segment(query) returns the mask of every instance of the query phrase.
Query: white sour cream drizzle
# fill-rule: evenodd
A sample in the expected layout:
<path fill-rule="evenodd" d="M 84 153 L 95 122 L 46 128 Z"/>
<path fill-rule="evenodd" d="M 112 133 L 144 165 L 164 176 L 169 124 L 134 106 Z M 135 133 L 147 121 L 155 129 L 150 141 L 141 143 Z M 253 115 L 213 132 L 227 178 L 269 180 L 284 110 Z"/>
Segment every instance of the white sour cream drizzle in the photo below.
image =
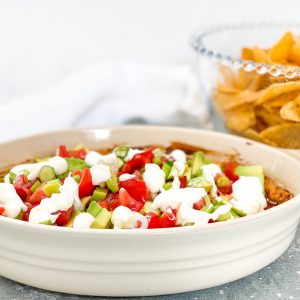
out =
<path fill-rule="evenodd" d="M 87 213 L 82 213 L 78 215 L 77 215 L 74 220 L 73 223 L 73 228 L 84 229 L 92 228 L 91 227 L 92 223 L 96 220 L 95 219 L 91 214 Z"/>
<path fill-rule="evenodd" d="M 73 198 L 74 196 L 74 204 L 75 210 L 79 210 L 82 209 L 83 206 L 81 201 L 79 197 L 79 192 L 78 190 L 79 186 L 77 182 L 70 176 L 66 177 L 64 183 L 60 188 L 60 192 L 66 194 L 70 194 Z"/>
<path fill-rule="evenodd" d="M 229 212 L 232 206 L 230 204 L 226 205 L 221 205 L 216 211 L 211 214 L 198 210 L 191 208 L 186 202 L 182 203 L 177 213 L 177 224 L 185 225 L 186 224 L 193 223 L 196 225 L 202 224 L 206 224 L 211 219 L 215 221 L 220 216 Z"/>
<path fill-rule="evenodd" d="M 176 161 L 184 162 L 185 164 L 186 160 L 186 156 L 185 152 L 179 149 L 176 149 L 172 151 L 169 156 L 173 158 Z"/>
<path fill-rule="evenodd" d="M 242 176 L 235 182 L 234 182 L 232 186 L 233 190 L 232 194 L 233 198 L 230 202 L 237 208 L 243 211 L 248 214 L 253 214 L 261 211 L 267 206 L 267 202 L 263 193 L 263 190 L 261 182 L 258 177 L 248 176 Z"/>
<path fill-rule="evenodd" d="M 128 208 L 124 206 L 118 206 L 113 212 L 111 220 L 113 225 L 114 225 L 114 229 L 127 229 L 140 228 L 144 229 L 148 227 L 148 222 L 146 217 L 137 212 L 133 212 Z"/>
<path fill-rule="evenodd" d="M 53 168 L 56 175 L 60 175 L 67 171 L 68 167 L 68 165 L 65 159 L 61 157 L 57 156 L 51 157 L 48 161 L 30 164 L 24 164 L 18 165 L 12 168 L 10 172 L 12 172 L 16 174 L 17 175 L 23 174 L 25 170 L 29 172 L 27 176 L 29 180 L 34 180 L 39 175 L 41 168 L 45 166 L 49 166 Z M 8 173 L 5 177 L 5 182 L 9 184 L 9 175 Z"/>
<path fill-rule="evenodd" d="M 145 167 L 145 171 L 143 176 L 143 180 L 145 181 L 147 187 L 153 194 L 159 192 L 162 188 L 162 187 L 165 183 L 165 172 L 161 170 L 159 166 L 155 164 L 146 164 Z"/>
<path fill-rule="evenodd" d="M 55 222 L 59 215 L 60 214 L 54 215 L 51 214 L 60 210 L 63 211 L 67 211 L 74 203 L 74 198 L 71 194 L 63 193 L 53 193 L 50 198 L 47 198 L 43 199 L 39 205 L 35 207 L 30 211 L 29 218 L 29 222 L 31 223 L 38 224 L 42 222 L 45 222 L 50 221 L 53 223 Z"/>
<path fill-rule="evenodd" d="M 194 203 L 202 199 L 207 194 L 204 188 L 183 188 L 181 189 L 172 189 L 165 191 L 161 192 L 154 200 L 152 205 L 154 209 L 160 209 L 164 212 L 169 206 L 173 209 L 178 209 L 180 205 L 184 202 L 188 204 L 188 206 L 192 207 Z"/>
<path fill-rule="evenodd" d="M 90 170 L 92 178 L 93 185 L 98 185 L 101 183 L 105 182 L 109 179 L 111 178 L 111 173 L 110 168 L 106 165 L 96 164 L 98 165 L 94 165 Z"/>
<path fill-rule="evenodd" d="M 6 210 L 4 214 L 6 217 L 15 218 L 18 216 L 21 211 L 26 211 L 27 207 L 23 202 L 16 192 L 16 191 L 12 184 L 4 183 L 0 183 L 0 207 L 2 207 Z"/>
<path fill-rule="evenodd" d="M 217 193 L 217 189 L 214 178 L 217 174 L 222 173 L 222 171 L 220 167 L 216 164 L 206 164 L 208 165 L 204 165 L 200 168 L 202 169 L 202 174 L 205 179 L 213 185 L 211 193 L 214 195 L 218 194 Z"/>
<path fill-rule="evenodd" d="M 181 161 L 175 161 L 173 164 L 172 171 L 171 169 L 170 176 L 181 176 L 183 175 L 186 168 L 186 163 Z"/>
<path fill-rule="evenodd" d="M 132 179 L 136 177 L 134 174 L 123 173 L 125 174 L 121 174 L 119 177 L 119 181 L 124 181 Z"/>
<path fill-rule="evenodd" d="M 113 152 L 109 154 L 105 155 L 101 155 L 100 153 L 93 151 L 89 151 L 86 156 L 85 158 L 85 162 L 90 166 L 93 166 L 98 164 L 110 166 L 113 170 L 115 172 L 119 171 L 118 170 L 118 163 L 116 154 Z"/>

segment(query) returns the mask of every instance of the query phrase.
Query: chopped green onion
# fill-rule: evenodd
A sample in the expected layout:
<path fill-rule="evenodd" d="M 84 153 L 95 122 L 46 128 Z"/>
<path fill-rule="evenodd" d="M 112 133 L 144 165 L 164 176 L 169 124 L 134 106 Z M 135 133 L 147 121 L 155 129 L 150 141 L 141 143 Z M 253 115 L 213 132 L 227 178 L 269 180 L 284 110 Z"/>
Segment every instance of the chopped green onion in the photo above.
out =
<path fill-rule="evenodd" d="M 172 183 L 170 182 L 168 182 L 163 185 L 164 190 L 168 190 L 172 188 Z"/>
<path fill-rule="evenodd" d="M 74 175 L 73 178 L 77 183 L 79 183 L 81 179 L 80 175 Z"/>
<path fill-rule="evenodd" d="M 14 183 L 13 182 L 15 179 L 17 175 L 15 173 L 11 172 L 10 171 L 9 176 L 10 183 Z"/>
<path fill-rule="evenodd" d="M 129 147 L 123 146 L 119 146 L 115 151 L 116 156 L 120 158 L 123 158 L 124 159 L 127 155 L 129 151 Z"/>
<path fill-rule="evenodd" d="M 40 181 L 36 181 L 32 186 L 30 189 L 30 191 L 34 193 L 38 188 L 41 184 L 41 182 Z"/>
<path fill-rule="evenodd" d="M 166 180 L 169 176 L 171 172 L 173 166 L 173 162 L 171 161 L 168 161 L 164 162 L 164 163 L 162 167 L 163 172 L 164 170 L 166 177 L 165 175 Z"/>

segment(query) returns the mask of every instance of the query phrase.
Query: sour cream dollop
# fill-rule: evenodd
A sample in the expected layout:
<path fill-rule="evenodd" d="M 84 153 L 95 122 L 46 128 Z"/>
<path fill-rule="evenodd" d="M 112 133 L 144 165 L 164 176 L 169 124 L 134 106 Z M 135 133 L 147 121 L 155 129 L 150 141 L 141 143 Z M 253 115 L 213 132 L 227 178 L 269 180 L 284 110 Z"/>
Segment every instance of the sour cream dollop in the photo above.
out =
<path fill-rule="evenodd" d="M 101 155 L 100 153 L 93 151 L 89 151 L 86 156 L 85 158 L 85 162 L 90 166 L 93 166 L 99 164 L 110 166 L 113 170 L 113 171 L 117 172 L 118 170 L 118 163 L 116 154 L 114 152 L 106 155 Z"/>
<path fill-rule="evenodd" d="M 176 161 L 184 162 L 185 164 L 186 160 L 186 156 L 185 152 L 179 149 L 177 149 L 173 150 L 170 154 L 170 158 L 171 157 Z"/>
<path fill-rule="evenodd" d="M 5 211 L 5 216 L 12 218 L 16 218 L 20 213 L 22 211 L 26 211 L 27 207 L 23 202 L 16 192 L 15 188 L 11 184 L 5 183 L 0 183 L 0 207 L 4 207 Z"/>
<path fill-rule="evenodd" d="M 92 223 L 96 220 L 95 219 L 91 214 L 87 213 L 82 213 L 75 217 L 75 218 L 73 222 L 73 228 L 84 229 L 92 228 L 91 227 Z"/>
<path fill-rule="evenodd" d="M 141 215 L 140 213 L 131 211 L 130 209 L 124 206 L 119 206 L 113 211 L 111 220 L 113 225 L 114 225 L 114 229 L 130 229 L 137 228 L 146 229 L 148 226 L 148 222 L 145 216 Z"/>
<path fill-rule="evenodd" d="M 128 152 L 125 158 L 124 159 L 125 163 L 126 162 L 130 160 L 137 154 L 145 152 L 146 151 L 138 149 L 130 148 L 129 148 Z"/>
<path fill-rule="evenodd" d="M 90 170 L 92 178 L 93 185 L 98 185 L 101 183 L 105 182 L 109 179 L 111 178 L 111 173 L 110 168 L 106 165 L 96 164 L 98 165 L 94 165 Z"/>
<path fill-rule="evenodd" d="M 83 206 L 81 201 L 79 197 L 79 189 L 78 191 L 79 186 L 77 182 L 70 176 L 66 177 L 64 183 L 60 188 L 60 192 L 64 194 L 68 194 L 70 195 L 74 198 L 74 202 L 75 210 L 80 210 Z"/>
<path fill-rule="evenodd" d="M 261 181 L 258 177 L 250 176 L 241 176 L 237 181 L 233 183 L 232 187 L 233 191 L 232 193 L 233 199 L 230 201 L 232 205 L 248 214 L 253 214 L 261 211 L 267 206 L 267 202 L 265 197 L 263 193 L 263 189 Z"/>
<path fill-rule="evenodd" d="M 178 209 L 180 205 L 184 202 L 190 207 L 193 207 L 193 204 L 198 201 L 202 199 L 207 194 L 204 188 L 183 188 L 181 189 L 172 189 L 165 191 L 161 192 L 154 200 L 152 206 L 155 209 L 160 209 L 164 212 L 169 206 L 173 209 Z"/>
<path fill-rule="evenodd" d="M 145 167 L 145 171 L 143 177 L 144 182 L 145 180 L 146 185 L 151 192 L 152 193 L 156 193 L 160 191 L 165 183 L 165 172 L 161 170 L 159 166 L 155 164 L 146 164 Z"/>

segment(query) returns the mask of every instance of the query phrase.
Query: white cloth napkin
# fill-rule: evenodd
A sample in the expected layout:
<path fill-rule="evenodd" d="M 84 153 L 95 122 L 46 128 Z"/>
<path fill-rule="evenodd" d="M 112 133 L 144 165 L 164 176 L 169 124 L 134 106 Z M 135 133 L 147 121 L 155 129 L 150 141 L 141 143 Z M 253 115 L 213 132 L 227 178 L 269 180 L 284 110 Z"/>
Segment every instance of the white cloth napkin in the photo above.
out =
<path fill-rule="evenodd" d="M 24 135 L 64 128 L 97 126 L 139 122 L 143 123 L 181 125 L 196 125 L 204 127 L 210 126 L 208 116 L 196 77 L 189 66 L 183 65 L 153 65 L 128 62 L 124 63 L 101 63 L 90 66 L 73 74 L 56 84 L 31 94 L 23 96 L 0 105 L 1 116 L 0 121 L 0 140 L 9 140 Z"/>

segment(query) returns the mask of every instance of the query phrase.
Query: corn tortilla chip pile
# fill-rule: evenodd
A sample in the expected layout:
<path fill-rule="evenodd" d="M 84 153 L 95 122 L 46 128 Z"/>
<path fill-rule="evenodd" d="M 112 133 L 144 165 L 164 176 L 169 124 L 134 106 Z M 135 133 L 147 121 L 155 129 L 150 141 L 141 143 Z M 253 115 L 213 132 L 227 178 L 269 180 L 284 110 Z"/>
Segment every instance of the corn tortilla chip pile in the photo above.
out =
<path fill-rule="evenodd" d="M 217 109 L 229 129 L 237 133 L 262 142 L 275 146 L 286 148 L 293 148 L 300 149 L 300 76 L 289 80 L 283 76 L 275 77 L 269 74 L 261 75 L 254 71 L 248 72 L 241 70 L 236 71 L 229 67 L 225 66 L 220 66 L 220 79 L 212 93 L 212 98 Z M 241 55 L 242 59 L 265 63 L 272 65 L 296 66 L 300 67 L 300 37 L 293 36 L 289 31 L 270 49 L 262 49 L 257 47 L 249 48 L 244 48 Z"/>

